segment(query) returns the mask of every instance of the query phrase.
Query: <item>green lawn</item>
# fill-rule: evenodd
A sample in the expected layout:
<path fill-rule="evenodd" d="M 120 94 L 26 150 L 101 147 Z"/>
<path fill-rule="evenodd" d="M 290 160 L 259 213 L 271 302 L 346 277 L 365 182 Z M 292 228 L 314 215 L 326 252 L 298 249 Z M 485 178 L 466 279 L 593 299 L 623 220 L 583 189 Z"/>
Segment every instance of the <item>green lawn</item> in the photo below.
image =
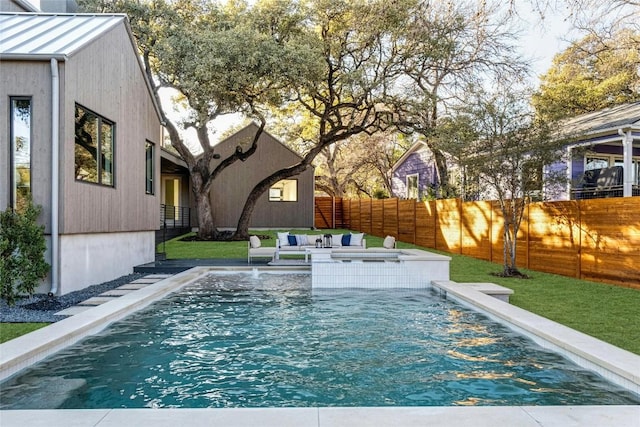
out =
<path fill-rule="evenodd" d="M 508 279 L 491 275 L 501 270 L 501 265 L 458 255 L 439 252 L 452 257 L 451 268 L 451 280 L 459 282 L 492 282 L 515 290 L 510 303 L 553 320 L 640 355 L 640 291 L 631 289 L 574 279 L 556 275 L 524 270 L 532 278 L 528 279 Z M 247 259 L 247 242 L 206 242 L 184 241 L 177 238 L 167 242 L 165 247 L 168 259 L 186 258 L 234 258 Z M 275 246 L 275 231 L 267 231 L 259 230 L 254 233 L 271 237 L 262 241 L 262 246 Z M 11 324 L 2 324 L 2 341 L 29 331 L 13 333 Z M 366 235 L 367 247 L 382 246 L 382 238 Z M 323 231 L 291 230 L 292 233 L 307 234 L 323 234 Z M 398 247 L 403 248 L 420 247 L 399 242 Z M 349 232 L 345 230 L 329 230 L 333 234 Z M 15 326 L 22 327 L 23 323 Z"/>
<path fill-rule="evenodd" d="M 17 337 L 28 333 L 41 328 L 50 324 L 46 323 L 0 323 L 0 343 L 5 342 Z"/>

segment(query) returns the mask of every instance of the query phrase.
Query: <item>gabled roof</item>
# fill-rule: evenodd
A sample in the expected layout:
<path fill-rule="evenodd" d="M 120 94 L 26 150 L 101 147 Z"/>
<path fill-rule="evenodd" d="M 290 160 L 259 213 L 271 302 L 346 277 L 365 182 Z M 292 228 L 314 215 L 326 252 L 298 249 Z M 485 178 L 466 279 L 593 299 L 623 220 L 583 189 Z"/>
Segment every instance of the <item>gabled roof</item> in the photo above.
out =
<path fill-rule="evenodd" d="M 55 58 L 59 60 L 66 60 L 85 46 L 116 26 L 126 21 L 126 15 L 120 14 L 78 14 L 0 13 L 0 59 L 44 59 Z"/>
<path fill-rule="evenodd" d="M 391 169 L 392 174 L 399 167 L 403 164 L 410 155 L 423 149 L 428 148 L 426 144 L 421 141 L 417 141 L 395 162 Z"/>
<path fill-rule="evenodd" d="M 632 128 L 640 130 L 640 102 L 619 105 L 590 113 L 584 114 L 562 121 L 562 131 L 567 134 L 579 136 L 594 136 L 604 134 L 617 134 L 618 129 L 628 130 Z"/>
<path fill-rule="evenodd" d="M 235 139 L 241 134 L 252 130 L 254 135 L 259 128 L 258 124 L 252 121 L 244 127 L 236 132 L 215 144 L 216 146 L 226 144 L 232 143 L 236 144 Z M 297 158 L 301 161 L 303 157 L 280 140 L 267 131 L 263 130 L 261 137 L 271 138 L 271 139 L 279 144 L 293 154 Z"/>
<path fill-rule="evenodd" d="M 57 14 L 35 13 L 0 13 L 0 60 L 27 60 L 38 61 L 54 59 L 61 61 L 67 60 L 86 46 L 119 25 L 123 25 L 131 43 L 133 51 L 158 117 L 162 121 L 163 115 L 142 62 L 137 52 L 137 45 L 125 14 Z"/>

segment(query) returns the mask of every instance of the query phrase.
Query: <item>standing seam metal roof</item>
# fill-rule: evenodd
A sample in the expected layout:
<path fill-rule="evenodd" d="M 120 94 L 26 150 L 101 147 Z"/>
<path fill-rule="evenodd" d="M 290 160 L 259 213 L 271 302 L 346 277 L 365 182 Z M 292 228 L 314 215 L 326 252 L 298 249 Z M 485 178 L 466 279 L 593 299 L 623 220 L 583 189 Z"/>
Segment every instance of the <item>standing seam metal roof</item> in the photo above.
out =
<path fill-rule="evenodd" d="M 68 58 L 101 35 L 126 20 L 125 15 L 87 14 L 78 15 L 68 14 L 0 13 L 0 58 L 39 58 L 37 57 L 64 59 Z"/>

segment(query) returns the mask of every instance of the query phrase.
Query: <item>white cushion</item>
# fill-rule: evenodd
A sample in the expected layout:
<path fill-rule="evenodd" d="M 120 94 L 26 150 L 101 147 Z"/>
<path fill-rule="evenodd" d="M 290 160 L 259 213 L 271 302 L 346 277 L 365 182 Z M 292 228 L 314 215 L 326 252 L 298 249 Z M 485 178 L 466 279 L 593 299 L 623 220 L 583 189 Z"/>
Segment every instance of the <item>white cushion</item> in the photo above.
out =
<path fill-rule="evenodd" d="M 303 246 L 308 245 L 310 244 L 307 235 L 295 235 L 297 244 L 299 246 Z M 315 240 L 314 243 L 315 245 Z"/>
<path fill-rule="evenodd" d="M 252 235 L 249 240 L 251 248 L 258 248 L 261 246 L 261 242 L 258 236 Z"/>
<path fill-rule="evenodd" d="M 395 238 L 392 236 L 386 236 L 383 242 L 383 247 L 387 249 L 393 249 L 395 246 Z"/>
<path fill-rule="evenodd" d="M 362 241 L 364 237 L 364 233 L 352 233 L 351 235 L 350 246 L 362 246 Z"/>
<path fill-rule="evenodd" d="M 332 245 L 335 246 L 341 246 L 342 244 L 342 239 L 343 235 L 341 234 L 333 234 L 332 237 Z"/>
<path fill-rule="evenodd" d="M 277 235 L 279 237 L 277 237 L 280 243 L 280 246 L 289 246 L 289 242 L 288 239 L 289 232 L 278 232 Z"/>

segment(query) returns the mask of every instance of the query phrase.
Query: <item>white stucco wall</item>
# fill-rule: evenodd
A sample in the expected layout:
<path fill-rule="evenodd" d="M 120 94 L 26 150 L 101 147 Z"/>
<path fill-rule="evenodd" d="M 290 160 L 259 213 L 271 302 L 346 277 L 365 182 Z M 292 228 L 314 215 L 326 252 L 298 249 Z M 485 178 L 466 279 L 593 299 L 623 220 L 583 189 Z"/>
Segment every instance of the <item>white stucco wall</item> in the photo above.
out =
<path fill-rule="evenodd" d="M 66 294 L 86 287 L 115 279 L 121 276 L 131 274 L 134 266 L 154 261 L 155 254 L 155 236 L 153 231 L 136 232 L 87 234 L 60 235 L 60 270 L 59 295 Z"/>

